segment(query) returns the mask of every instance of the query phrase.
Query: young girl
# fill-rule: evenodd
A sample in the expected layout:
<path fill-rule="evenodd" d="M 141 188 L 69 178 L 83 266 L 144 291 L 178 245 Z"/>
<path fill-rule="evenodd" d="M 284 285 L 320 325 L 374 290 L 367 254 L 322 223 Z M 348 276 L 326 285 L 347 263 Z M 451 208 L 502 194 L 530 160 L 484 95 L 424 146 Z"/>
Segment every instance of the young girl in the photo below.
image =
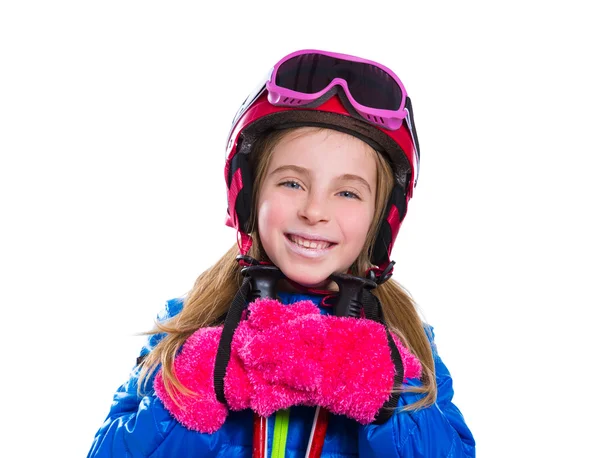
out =
<path fill-rule="evenodd" d="M 389 257 L 417 180 L 419 160 L 418 142 L 410 100 L 398 76 L 381 64 L 351 56 L 314 50 L 300 50 L 279 60 L 257 92 L 248 97 L 235 117 L 228 140 L 225 176 L 228 192 L 227 224 L 237 229 L 239 241 L 213 266 L 200 275 L 187 297 L 168 301 L 128 381 L 116 393 L 108 417 L 96 435 L 88 457 L 347 457 L 452 457 L 475 456 L 475 444 L 459 410 L 452 404 L 453 393 L 451 376 L 437 354 L 430 326 L 423 324 L 409 295 L 391 278 L 394 263 Z"/>

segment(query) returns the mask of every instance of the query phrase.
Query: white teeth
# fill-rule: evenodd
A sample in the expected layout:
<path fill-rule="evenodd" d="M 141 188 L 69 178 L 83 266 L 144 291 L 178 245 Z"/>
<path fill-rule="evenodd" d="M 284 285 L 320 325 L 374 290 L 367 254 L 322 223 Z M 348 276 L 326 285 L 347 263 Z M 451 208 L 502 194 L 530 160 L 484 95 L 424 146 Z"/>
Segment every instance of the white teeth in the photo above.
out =
<path fill-rule="evenodd" d="M 315 249 L 324 249 L 330 246 L 331 244 L 327 242 L 318 242 L 306 240 L 291 234 L 290 238 L 297 244 L 306 248 Z"/>

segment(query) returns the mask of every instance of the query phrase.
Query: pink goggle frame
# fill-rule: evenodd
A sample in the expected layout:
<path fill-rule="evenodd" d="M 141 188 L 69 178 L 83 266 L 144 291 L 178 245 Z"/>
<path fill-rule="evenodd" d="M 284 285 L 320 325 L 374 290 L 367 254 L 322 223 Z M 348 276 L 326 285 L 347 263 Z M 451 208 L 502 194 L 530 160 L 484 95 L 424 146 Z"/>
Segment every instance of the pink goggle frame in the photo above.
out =
<path fill-rule="evenodd" d="M 409 113 L 405 107 L 407 95 L 403 84 L 395 73 L 388 68 L 376 62 L 354 56 L 317 50 L 300 50 L 285 56 L 276 64 L 268 77 L 266 84 L 269 102 L 275 106 L 298 107 L 306 106 L 315 103 L 319 103 L 321 98 L 327 98 L 328 93 L 332 94 L 339 88 L 343 88 L 343 95 L 360 116 L 369 122 L 390 130 L 398 130 Z M 372 72 L 377 78 L 370 78 L 370 85 L 360 84 L 361 99 L 364 103 L 369 100 L 371 90 L 374 103 L 370 104 L 359 103 L 353 93 L 359 90 L 350 86 L 346 78 L 339 76 L 335 76 L 335 68 L 331 68 L 331 80 L 321 89 L 315 92 L 304 91 L 300 92 L 276 84 L 281 66 L 302 65 L 299 57 L 315 55 L 315 57 L 324 56 L 341 62 L 363 64 L 355 66 L 355 68 Z M 386 109 L 368 105 L 381 105 L 382 95 L 384 98 L 387 90 L 393 98 L 400 99 L 398 108 Z M 303 75 L 305 79 L 307 69 L 299 69 L 304 71 Z M 357 77 L 362 78 L 364 74 Z M 344 70 L 348 72 L 348 67 Z M 321 82 L 321 86 L 325 85 Z"/>

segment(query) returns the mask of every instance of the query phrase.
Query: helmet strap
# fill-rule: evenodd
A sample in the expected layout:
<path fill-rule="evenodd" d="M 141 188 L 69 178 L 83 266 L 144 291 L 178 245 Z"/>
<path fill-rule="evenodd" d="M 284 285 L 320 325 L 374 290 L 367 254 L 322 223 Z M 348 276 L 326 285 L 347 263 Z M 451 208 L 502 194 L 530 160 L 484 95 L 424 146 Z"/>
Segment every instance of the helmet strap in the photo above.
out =
<path fill-rule="evenodd" d="M 251 236 L 238 229 L 237 234 L 237 242 L 239 250 L 242 256 L 246 256 L 253 244 L 253 240 Z"/>

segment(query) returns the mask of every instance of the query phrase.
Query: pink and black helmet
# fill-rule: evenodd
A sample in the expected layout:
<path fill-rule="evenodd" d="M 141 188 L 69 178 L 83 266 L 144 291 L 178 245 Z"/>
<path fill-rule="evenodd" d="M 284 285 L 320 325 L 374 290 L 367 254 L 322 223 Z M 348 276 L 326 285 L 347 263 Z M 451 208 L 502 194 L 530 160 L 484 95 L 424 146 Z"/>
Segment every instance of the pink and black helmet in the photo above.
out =
<path fill-rule="evenodd" d="M 249 158 L 258 139 L 274 130 L 305 126 L 315 126 L 333 129 L 352 135 L 364 141 L 385 157 L 392 166 L 395 182 L 385 210 L 385 216 L 378 231 L 371 257 L 376 277 L 383 275 L 389 277 L 392 265 L 390 255 L 418 177 L 420 154 L 411 103 L 400 80 L 392 71 L 378 63 L 348 55 L 312 50 L 301 50 L 284 57 L 271 71 L 268 77 L 259 88 L 248 96 L 236 114 L 227 140 L 225 174 L 228 204 L 226 224 L 238 230 L 241 255 L 246 255 L 251 247 L 250 226 L 250 215 L 253 207 L 252 196 L 253 179 Z M 304 67 L 310 65 L 308 77 L 312 90 L 297 86 L 292 88 L 283 73 L 286 65 L 294 70 L 294 84 L 301 80 L 298 76 Z M 397 93 L 391 95 L 398 99 L 393 110 L 380 110 L 382 104 L 389 104 L 389 97 L 381 102 L 388 84 Z M 369 107 L 372 97 L 379 97 L 379 101 L 373 101 L 374 107 Z M 387 127 L 393 123 L 394 130 Z"/>

